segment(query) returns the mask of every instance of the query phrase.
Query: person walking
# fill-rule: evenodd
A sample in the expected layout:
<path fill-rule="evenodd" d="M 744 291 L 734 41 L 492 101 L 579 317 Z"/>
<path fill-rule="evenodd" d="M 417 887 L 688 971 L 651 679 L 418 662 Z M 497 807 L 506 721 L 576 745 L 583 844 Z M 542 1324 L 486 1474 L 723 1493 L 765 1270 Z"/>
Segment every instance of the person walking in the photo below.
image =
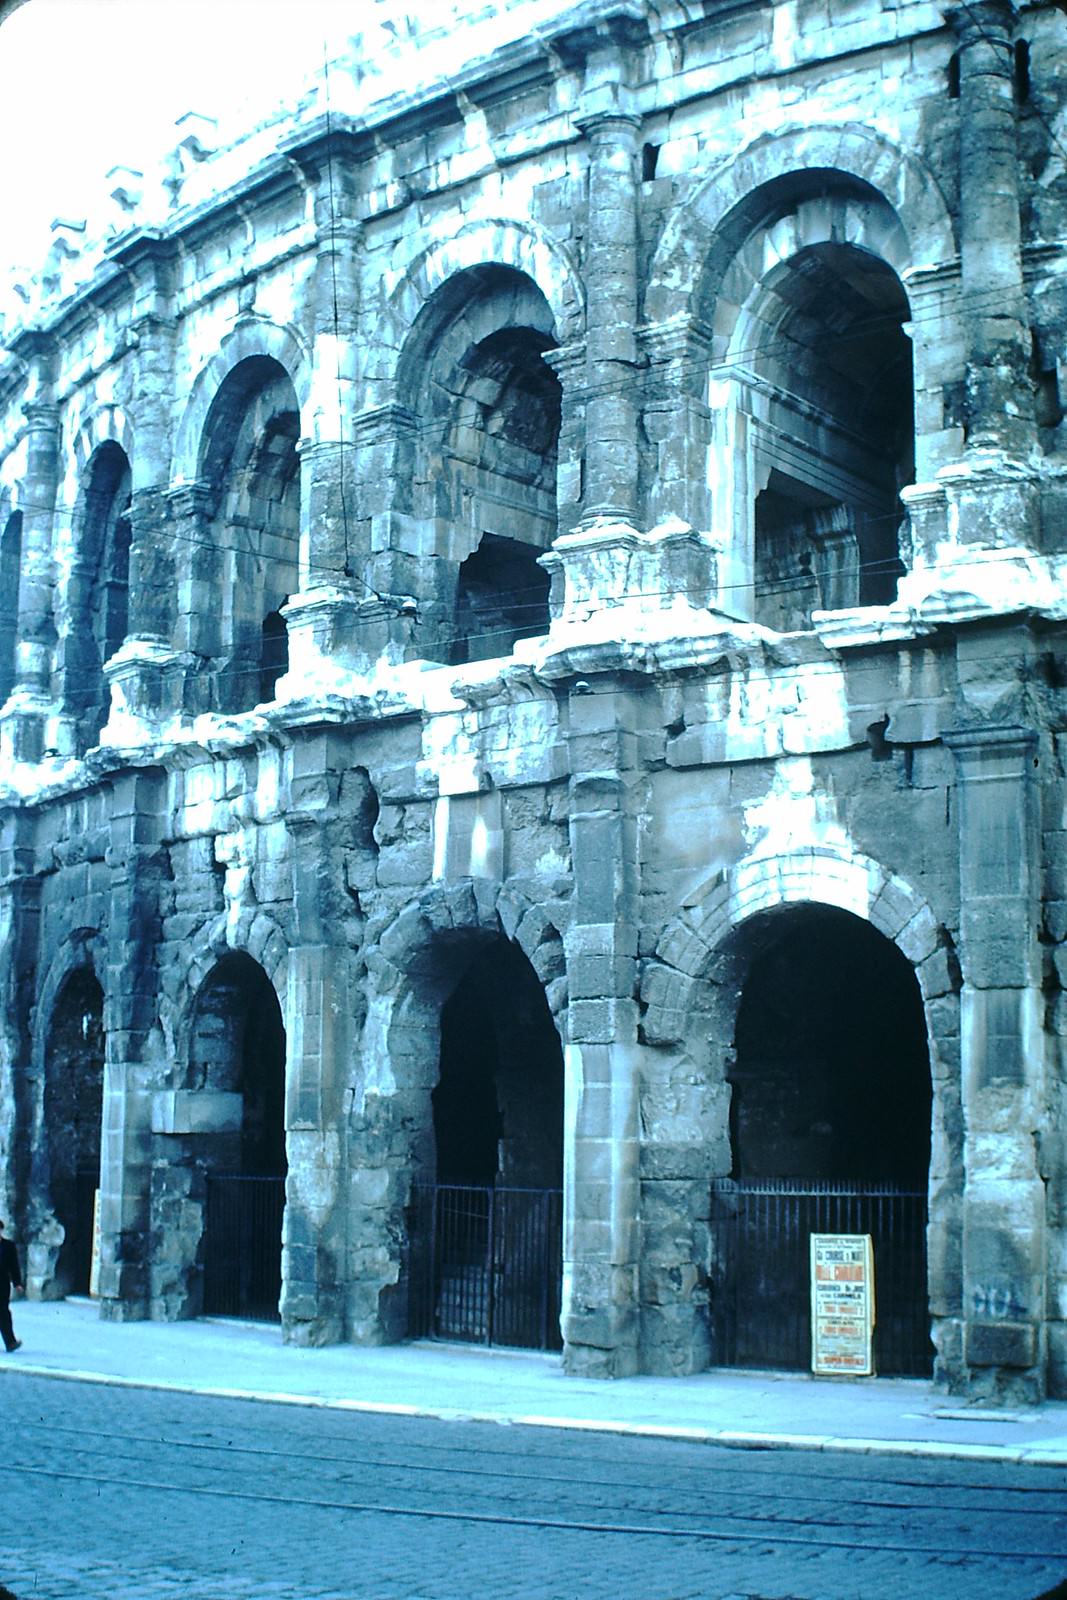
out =
<path fill-rule="evenodd" d="M 23 1290 L 23 1280 L 17 1252 L 14 1243 L 4 1236 L 5 1223 L 0 1219 L 0 1332 L 7 1352 L 11 1353 L 21 1347 L 21 1341 L 15 1337 L 10 1308 L 11 1292 Z"/>

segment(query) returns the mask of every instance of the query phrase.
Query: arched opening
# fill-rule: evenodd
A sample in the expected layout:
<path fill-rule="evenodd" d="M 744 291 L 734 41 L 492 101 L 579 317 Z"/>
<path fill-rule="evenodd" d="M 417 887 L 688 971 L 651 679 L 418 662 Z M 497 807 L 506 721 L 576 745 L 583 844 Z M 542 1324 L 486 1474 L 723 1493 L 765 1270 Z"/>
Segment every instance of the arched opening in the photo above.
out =
<path fill-rule="evenodd" d="M 22 512 L 16 510 L 8 517 L 0 542 L 0 706 L 5 702 L 15 685 L 17 664 L 18 616 L 22 534 Z"/>
<path fill-rule="evenodd" d="M 64 1232 L 55 1268 L 55 1290 L 60 1294 L 89 1294 L 91 1286 L 95 1206 L 100 1177 L 105 1042 L 102 989 L 91 968 L 78 968 L 65 979 L 54 1004 L 48 1031 L 45 1054 L 44 1110 L 49 1166 L 49 1196 L 52 1211 Z"/>
<path fill-rule="evenodd" d="M 476 551 L 460 565 L 457 584 L 455 634 L 450 654 L 453 665 L 510 654 L 519 639 L 539 636 L 548 630 L 549 575 L 538 565 L 536 548 L 522 545 L 519 541 L 485 533 Z"/>
<path fill-rule="evenodd" d="M 875 1337 L 876 1370 L 885 1373 L 928 1373 L 931 1367 L 924 1241 L 930 1149 L 932 1091 L 922 998 L 912 966 L 894 944 L 858 916 L 831 907 L 809 904 L 757 916 L 741 930 L 745 974 L 736 1018 L 735 1053 L 730 1067 L 732 1176 L 716 1185 L 717 1239 L 730 1259 L 719 1258 L 712 1309 L 718 1360 L 745 1366 L 807 1367 L 810 1353 L 808 1238 L 809 1233 L 871 1233 L 874 1241 L 877 1318 Z"/>
<path fill-rule="evenodd" d="M 522 950 L 501 936 L 450 952 L 450 983 L 443 984 L 437 1081 L 431 1095 L 433 1139 L 425 1144 L 412 1221 L 410 1331 L 451 1339 L 559 1349 L 563 1092 L 562 1049 L 540 980 Z"/>
<path fill-rule="evenodd" d="M 444 1182 L 558 1189 L 562 1181 L 562 1054 L 559 1038 L 540 983 L 528 959 L 516 945 L 500 937 L 477 954 L 442 1008 L 439 1080 L 432 1094 L 437 1179 Z"/>
<path fill-rule="evenodd" d="M 277 994 L 262 968 L 247 955 L 236 953 L 222 958 L 197 995 L 190 1050 L 187 1086 L 201 1097 L 208 1131 L 195 1136 L 189 1156 L 206 1175 L 202 1254 L 204 1272 L 203 1307 L 205 1313 L 274 1320 L 278 1318 L 281 1283 L 281 1237 L 287 1167 L 285 1129 L 285 1031 Z"/>
<path fill-rule="evenodd" d="M 261 630 L 260 675 L 259 697 L 261 702 L 267 702 L 273 699 L 277 681 L 288 669 L 288 639 L 286 622 L 279 611 L 271 611 L 263 621 Z"/>
<path fill-rule="evenodd" d="M 757 338 L 750 360 L 763 396 L 754 511 L 755 619 L 782 632 L 810 627 L 812 610 L 890 603 L 900 574 L 899 531 L 905 514 L 898 493 L 914 476 L 912 348 L 903 326 L 909 315 L 907 297 L 894 270 L 870 251 L 851 245 L 824 241 L 799 250 L 765 277 Z"/>
<path fill-rule="evenodd" d="M 208 412 L 200 454 L 200 475 L 209 496 L 204 540 L 188 554 L 193 581 L 188 586 L 189 606 L 181 622 L 186 647 L 201 661 L 201 671 L 190 687 L 191 709 L 244 710 L 271 696 L 281 670 L 284 629 L 279 609 L 298 587 L 300 495 L 298 442 L 300 433 L 299 405 L 292 380 L 276 359 L 254 355 L 238 363 L 224 380 Z"/>
<path fill-rule="evenodd" d="M 130 462 L 121 446 L 111 439 L 100 445 L 88 462 L 85 488 L 76 516 L 76 539 L 73 565 L 67 581 L 65 598 L 66 624 L 60 628 L 59 664 L 65 700 L 75 715 L 82 749 L 94 742 L 108 716 L 109 696 L 102 666 L 124 643 L 128 618 L 131 482 Z"/>
<path fill-rule="evenodd" d="M 420 650 L 428 656 L 457 664 L 509 654 L 517 640 L 548 631 L 548 581 L 536 562 L 557 535 L 556 478 L 561 409 L 561 385 L 544 356 L 556 344 L 550 307 L 532 281 L 512 268 L 489 264 L 456 274 L 430 300 L 417 320 L 401 361 L 400 390 L 415 422 L 410 437 L 401 444 L 398 474 L 398 506 L 426 527 L 426 546 L 434 553 L 405 579 L 420 601 Z"/>

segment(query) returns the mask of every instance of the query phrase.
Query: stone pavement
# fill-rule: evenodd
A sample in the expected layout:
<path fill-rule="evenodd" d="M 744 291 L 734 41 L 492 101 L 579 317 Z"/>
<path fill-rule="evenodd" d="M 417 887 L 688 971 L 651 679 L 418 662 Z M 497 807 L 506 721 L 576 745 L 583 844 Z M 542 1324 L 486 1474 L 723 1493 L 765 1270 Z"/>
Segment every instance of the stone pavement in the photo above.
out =
<path fill-rule="evenodd" d="M 277 1326 L 210 1319 L 172 1323 L 104 1323 L 91 1301 L 19 1302 L 13 1310 L 22 1350 L 0 1358 L 0 1377 L 8 1370 L 106 1383 L 412 1416 L 463 1418 L 677 1438 L 756 1448 L 801 1448 L 997 1460 L 1067 1466 L 1067 1403 L 1050 1402 L 1039 1408 L 999 1411 L 958 1404 L 923 1381 L 895 1379 L 814 1379 L 806 1375 L 714 1370 L 681 1380 L 645 1377 L 608 1381 L 567 1378 L 555 1356 L 424 1342 L 368 1349 L 344 1345 L 314 1350 L 285 1346 Z"/>

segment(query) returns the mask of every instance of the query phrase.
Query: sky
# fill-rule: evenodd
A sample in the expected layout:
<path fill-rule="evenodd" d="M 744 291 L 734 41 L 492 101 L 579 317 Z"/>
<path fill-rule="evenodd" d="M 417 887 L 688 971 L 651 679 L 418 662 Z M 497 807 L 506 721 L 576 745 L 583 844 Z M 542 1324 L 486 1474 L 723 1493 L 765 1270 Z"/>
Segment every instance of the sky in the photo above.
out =
<path fill-rule="evenodd" d="M 358 27 L 358 17 L 376 0 L 29 0 L 0 22 L 0 264 L 39 262 L 48 246 L 52 218 L 84 216 L 110 167 L 121 164 L 141 169 L 175 143 L 174 120 L 190 109 L 228 121 L 238 109 L 265 113 L 287 95 L 291 99 L 322 62 L 324 37 L 341 37 Z"/>

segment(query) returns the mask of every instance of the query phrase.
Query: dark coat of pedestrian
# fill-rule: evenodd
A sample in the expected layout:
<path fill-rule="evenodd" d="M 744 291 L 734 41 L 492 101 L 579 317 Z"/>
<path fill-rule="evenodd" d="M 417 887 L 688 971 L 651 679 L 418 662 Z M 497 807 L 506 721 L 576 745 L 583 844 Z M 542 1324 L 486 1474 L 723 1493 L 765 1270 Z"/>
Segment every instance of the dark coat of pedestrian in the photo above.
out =
<path fill-rule="evenodd" d="M 6 1351 L 10 1353 L 20 1348 L 22 1342 L 15 1337 L 10 1308 L 11 1291 L 23 1289 L 23 1279 L 17 1252 L 14 1243 L 4 1236 L 4 1222 L 0 1220 L 0 1331 Z"/>

